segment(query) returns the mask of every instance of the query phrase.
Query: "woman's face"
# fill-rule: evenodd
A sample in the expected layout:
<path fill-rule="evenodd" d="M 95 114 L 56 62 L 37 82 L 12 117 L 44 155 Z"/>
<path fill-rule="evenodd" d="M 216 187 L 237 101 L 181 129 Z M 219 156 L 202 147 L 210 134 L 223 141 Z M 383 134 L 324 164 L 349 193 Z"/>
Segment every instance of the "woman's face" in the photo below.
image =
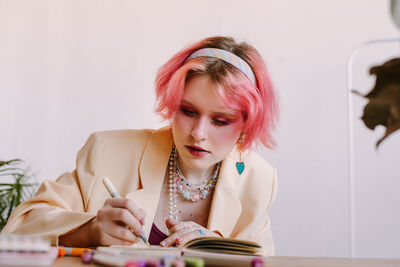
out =
<path fill-rule="evenodd" d="M 241 132 L 243 121 L 241 113 L 228 108 L 223 102 L 216 92 L 216 85 L 206 75 L 193 77 L 187 82 L 182 100 L 179 108 L 173 117 L 172 128 L 174 143 L 179 153 L 180 163 L 193 170 L 205 170 L 213 166 L 218 162 L 224 159 L 233 148 L 237 141 Z"/>

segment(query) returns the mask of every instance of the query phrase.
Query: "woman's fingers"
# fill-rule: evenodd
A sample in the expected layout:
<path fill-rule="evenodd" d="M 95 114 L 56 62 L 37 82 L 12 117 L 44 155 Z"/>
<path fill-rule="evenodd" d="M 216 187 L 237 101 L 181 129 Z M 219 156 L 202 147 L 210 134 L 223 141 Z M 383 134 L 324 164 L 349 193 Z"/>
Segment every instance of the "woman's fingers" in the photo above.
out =
<path fill-rule="evenodd" d="M 110 206 L 116 208 L 122 208 L 127 210 L 134 216 L 135 216 L 138 221 L 143 225 L 145 224 L 145 218 L 146 214 L 144 210 L 137 207 L 134 202 L 130 199 L 124 198 L 126 199 L 120 198 L 110 198 L 106 200 L 105 205 L 106 206 Z"/>
<path fill-rule="evenodd" d="M 177 223 L 176 221 L 171 218 L 167 218 L 165 223 L 166 223 L 167 228 L 169 229 L 176 225 Z"/>
<path fill-rule="evenodd" d="M 101 222 L 97 221 L 96 217 L 95 220 L 92 224 L 91 229 L 91 237 L 95 244 L 108 246 L 109 245 L 131 245 L 136 242 L 137 242 L 138 238 L 135 234 L 125 227 L 119 226 L 113 222 L 109 221 L 105 221 Z"/>
<path fill-rule="evenodd" d="M 113 225 L 117 228 L 123 228 L 128 229 L 138 236 L 142 235 L 143 233 L 142 225 L 140 223 L 128 210 L 121 208 L 115 208 L 108 206 L 103 208 L 99 211 L 97 215 L 99 222 L 103 222 L 107 225 Z"/>
<path fill-rule="evenodd" d="M 202 227 L 197 224 L 191 221 L 188 221 L 184 222 L 176 223 L 170 227 L 169 228 L 167 223 L 167 225 L 170 234 L 180 231 L 181 230 L 186 230 L 186 233 L 189 229 L 190 231 L 196 227 Z"/>
<path fill-rule="evenodd" d="M 98 240 L 98 244 L 103 246 L 116 245 L 124 245 L 129 246 L 137 242 L 137 239 L 133 240 L 135 241 L 131 241 L 124 239 L 122 239 L 113 235 L 103 232 L 99 235 Z"/>
<path fill-rule="evenodd" d="M 111 237 L 119 241 L 120 242 L 126 242 L 130 244 L 132 244 L 138 241 L 138 236 L 129 229 L 125 227 L 115 227 L 115 224 L 109 222 L 104 226 L 108 229 L 105 232 Z"/>
<path fill-rule="evenodd" d="M 183 231 L 179 231 L 181 232 L 175 232 L 171 234 L 159 244 L 161 245 L 159 246 L 166 247 L 172 246 L 178 243 L 178 239 L 184 234 Z"/>
<path fill-rule="evenodd" d="M 175 232 L 161 242 L 160 245 L 164 247 L 167 247 L 175 245 L 181 246 L 191 240 L 202 236 L 200 232 L 196 230 L 191 231 L 187 231 L 182 230 Z"/>
<path fill-rule="evenodd" d="M 162 246 L 167 246 L 180 245 L 180 246 L 193 239 L 196 238 L 205 236 L 205 233 L 209 231 L 203 227 L 193 222 L 189 221 L 188 222 L 184 222 L 178 223 L 169 228 L 170 234 L 170 236 L 162 241 L 160 244 Z"/>
<path fill-rule="evenodd" d="M 130 245 L 138 241 L 139 236 L 143 235 L 143 230 L 142 225 L 144 225 L 145 212 L 136 206 L 132 200 L 128 199 L 123 199 L 111 198 L 106 200 L 105 204 L 97 213 L 94 234 L 95 239 L 97 239 L 99 245 L 110 245 L 114 244 L 123 245 Z"/>
<path fill-rule="evenodd" d="M 199 231 L 196 230 L 179 237 L 175 240 L 176 243 L 180 248 L 184 246 L 184 244 L 193 239 L 197 238 L 202 237 L 202 236 Z"/>

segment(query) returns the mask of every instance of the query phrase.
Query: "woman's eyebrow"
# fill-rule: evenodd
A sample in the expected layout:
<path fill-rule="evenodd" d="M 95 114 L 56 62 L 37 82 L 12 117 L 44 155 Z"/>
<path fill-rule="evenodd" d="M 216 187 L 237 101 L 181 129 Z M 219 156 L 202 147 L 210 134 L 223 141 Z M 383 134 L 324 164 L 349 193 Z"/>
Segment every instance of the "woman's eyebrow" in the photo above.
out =
<path fill-rule="evenodd" d="M 195 108 L 197 107 L 188 101 L 184 100 L 182 100 L 181 102 L 181 106 L 183 103 L 183 105 L 190 106 L 194 108 Z"/>

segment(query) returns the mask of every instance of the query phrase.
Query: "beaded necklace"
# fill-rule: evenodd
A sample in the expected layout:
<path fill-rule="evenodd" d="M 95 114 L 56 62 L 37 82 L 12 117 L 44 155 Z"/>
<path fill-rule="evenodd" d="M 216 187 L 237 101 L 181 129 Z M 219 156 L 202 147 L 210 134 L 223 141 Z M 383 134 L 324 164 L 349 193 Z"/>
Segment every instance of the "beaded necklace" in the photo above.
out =
<path fill-rule="evenodd" d="M 216 184 L 221 163 L 222 162 L 218 162 L 213 173 L 209 178 L 202 182 L 197 184 L 193 184 L 188 181 L 183 175 L 180 170 L 178 164 L 177 156 L 178 156 L 175 146 L 173 146 L 170 156 L 169 163 L 169 204 L 168 217 L 176 221 L 178 220 L 177 203 L 177 191 L 186 200 L 194 202 L 206 198 L 210 191 Z"/>

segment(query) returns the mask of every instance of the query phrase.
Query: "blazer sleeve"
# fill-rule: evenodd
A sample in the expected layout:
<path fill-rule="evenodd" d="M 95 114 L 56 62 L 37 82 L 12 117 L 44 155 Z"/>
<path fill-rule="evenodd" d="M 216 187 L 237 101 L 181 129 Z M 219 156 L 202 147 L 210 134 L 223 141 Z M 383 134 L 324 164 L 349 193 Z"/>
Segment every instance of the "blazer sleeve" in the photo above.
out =
<path fill-rule="evenodd" d="M 263 247 L 263 256 L 273 256 L 275 252 L 275 247 L 271 229 L 271 222 L 269 216 L 269 211 L 276 197 L 278 185 L 276 170 L 272 166 L 268 165 L 264 168 L 258 169 L 258 171 L 251 175 L 254 180 L 250 181 L 245 188 L 246 194 L 245 200 L 243 201 L 242 214 L 241 219 L 238 220 L 239 231 L 235 233 L 235 238 L 244 239 L 257 242 Z M 258 166 L 264 165 L 263 163 Z"/>
<path fill-rule="evenodd" d="M 268 215 L 270 209 L 276 197 L 277 189 L 278 186 L 276 170 L 274 168 L 272 172 L 272 177 L 270 185 L 270 191 L 265 195 L 269 195 L 266 201 L 264 210 L 257 216 L 255 218 L 254 225 L 253 229 L 254 229 L 250 235 L 250 239 L 262 245 L 264 252 L 264 256 L 273 256 L 275 252 L 275 247 L 271 227 L 271 223 L 270 219 Z"/>
<path fill-rule="evenodd" d="M 96 169 L 99 164 L 102 148 L 101 140 L 98 134 L 94 133 L 89 138 L 83 148 L 78 152 L 75 171 L 64 173 L 55 181 L 44 181 L 41 185 L 34 197 L 20 204 L 12 213 L 6 225 L 2 231 L 3 233 L 30 234 L 40 235 L 49 238 L 52 244 L 58 246 L 58 237 L 63 234 L 70 232 L 94 218 L 97 214 L 87 212 L 85 207 L 96 175 Z"/>

